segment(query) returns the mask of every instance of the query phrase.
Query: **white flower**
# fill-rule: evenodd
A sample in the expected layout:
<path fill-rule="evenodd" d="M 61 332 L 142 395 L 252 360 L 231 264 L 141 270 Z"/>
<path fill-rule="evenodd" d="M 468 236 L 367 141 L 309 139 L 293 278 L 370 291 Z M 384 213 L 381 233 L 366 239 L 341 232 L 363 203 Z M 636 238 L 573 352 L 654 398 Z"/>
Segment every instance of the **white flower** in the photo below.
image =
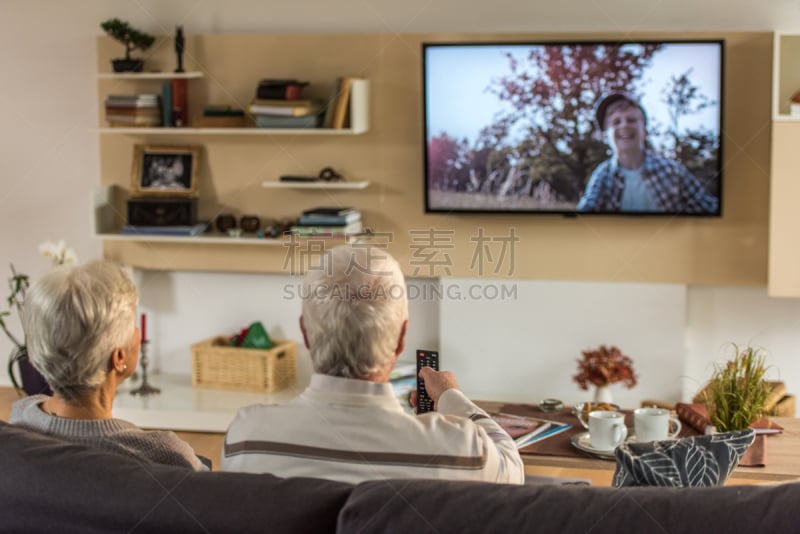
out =
<path fill-rule="evenodd" d="M 48 241 L 44 242 L 39 245 L 39 250 L 42 255 L 50 260 L 54 266 L 57 265 L 78 263 L 78 259 L 77 255 L 73 249 L 67 248 L 64 240 L 60 240 L 56 243 Z"/>

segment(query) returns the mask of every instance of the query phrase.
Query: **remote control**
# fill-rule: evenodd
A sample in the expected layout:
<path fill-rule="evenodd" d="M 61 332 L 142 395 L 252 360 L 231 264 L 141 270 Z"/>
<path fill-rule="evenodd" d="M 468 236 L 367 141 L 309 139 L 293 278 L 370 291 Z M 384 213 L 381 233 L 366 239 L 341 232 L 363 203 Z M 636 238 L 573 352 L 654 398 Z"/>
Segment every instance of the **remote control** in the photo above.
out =
<path fill-rule="evenodd" d="M 438 372 L 439 366 L 438 352 L 426 350 L 417 350 L 416 366 L 417 370 L 417 414 L 421 414 L 432 411 L 434 407 L 433 401 L 425 388 L 424 381 L 419 376 L 419 372 L 422 367 L 430 367 Z"/>

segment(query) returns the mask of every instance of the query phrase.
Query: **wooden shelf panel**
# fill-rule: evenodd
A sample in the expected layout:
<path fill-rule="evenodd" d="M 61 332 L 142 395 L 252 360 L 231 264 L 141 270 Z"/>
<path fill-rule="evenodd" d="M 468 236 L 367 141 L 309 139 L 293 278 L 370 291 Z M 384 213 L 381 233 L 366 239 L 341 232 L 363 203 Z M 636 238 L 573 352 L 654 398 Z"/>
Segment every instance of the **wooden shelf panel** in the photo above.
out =
<path fill-rule="evenodd" d="M 195 79 L 204 77 L 204 73 L 200 72 L 186 72 L 182 73 L 168 72 L 129 72 L 125 73 L 97 73 L 98 79 L 134 80 L 154 80 L 177 79 Z"/>
<path fill-rule="evenodd" d="M 232 237 L 217 234 L 213 235 L 179 236 L 171 236 L 144 234 L 133 235 L 108 232 L 106 233 L 95 233 L 94 237 L 99 239 L 113 241 L 131 241 L 169 243 L 180 243 L 198 245 L 265 245 L 270 246 L 281 245 L 286 241 L 282 239 L 249 237 L 250 236 Z"/>
<path fill-rule="evenodd" d="M 302 136 L 310 135 L 315 136 L 349 136 L 361 134 L 365 132 L 351 129 L 309 128 L 298 129 L 286 128 L 282 129 L 262 128 L 196 128 L 182 127 L 166 128 L 162 127 L 150 128 L 101 127 L 97 130 L 102 134 L 141 135 L 182 136 L 255 136 L 274 135 L 289 136 L 293 135 Z"/>
<path fill-rule="evenodd" d="M 364 189 L 370 185 L 370 181 L 346 182 L 293 182 L 271 181 L 264 181 L 261 185 L 265 188 L 288 189 L 336 189 L 357 190 Z"/>

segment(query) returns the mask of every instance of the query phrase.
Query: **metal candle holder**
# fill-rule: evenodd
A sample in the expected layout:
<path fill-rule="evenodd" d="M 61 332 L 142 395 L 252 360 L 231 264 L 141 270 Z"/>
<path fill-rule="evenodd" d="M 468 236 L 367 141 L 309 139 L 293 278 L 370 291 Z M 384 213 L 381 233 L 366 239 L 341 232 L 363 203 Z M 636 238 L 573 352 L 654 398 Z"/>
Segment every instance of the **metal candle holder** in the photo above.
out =
<path fill-rule="evenodd" d="M 142 381 L 139 387 L 131 391 L 131 394 L 135 395 L 139 395 L 143 397 L 151 395 L 160 394 L 161 390 L 153 386 L 148 383 L 147 369 L 149 362 L 147 355 L 147 349 L 150 341 L 143 341 L 141 344 L 141 351 L 140 366 L 142 370 Z"/>

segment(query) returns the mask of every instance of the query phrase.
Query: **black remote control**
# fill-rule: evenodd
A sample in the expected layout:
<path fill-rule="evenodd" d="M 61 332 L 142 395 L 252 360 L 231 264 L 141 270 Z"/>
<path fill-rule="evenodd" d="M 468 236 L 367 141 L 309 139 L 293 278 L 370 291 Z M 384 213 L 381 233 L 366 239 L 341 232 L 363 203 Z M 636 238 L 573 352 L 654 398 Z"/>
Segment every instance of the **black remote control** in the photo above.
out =
<path fill-rule="evenodd" d="M 422 367 L 430 367 L 438 372 L 439 364 L 438 352 L 426 350 L 417 350 L 416 366 L 417 372 L 417 414 L 421 414 L 432 411 L 434 407 L 433 401 L 425 388 L 424 381 L 419 376 L 419 372 Z"/>

